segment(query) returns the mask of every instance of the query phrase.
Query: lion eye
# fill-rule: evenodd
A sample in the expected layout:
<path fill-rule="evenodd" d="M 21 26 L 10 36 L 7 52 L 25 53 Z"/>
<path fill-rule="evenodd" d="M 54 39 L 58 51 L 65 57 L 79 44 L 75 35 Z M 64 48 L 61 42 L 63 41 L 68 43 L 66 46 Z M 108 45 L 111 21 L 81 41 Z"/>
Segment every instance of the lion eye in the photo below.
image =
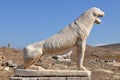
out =
<path fill-rule="evenodd" d="M 93 15 L 97 17 L 98 15 L 95 13 L 97 12 L 93 12 Z"/>

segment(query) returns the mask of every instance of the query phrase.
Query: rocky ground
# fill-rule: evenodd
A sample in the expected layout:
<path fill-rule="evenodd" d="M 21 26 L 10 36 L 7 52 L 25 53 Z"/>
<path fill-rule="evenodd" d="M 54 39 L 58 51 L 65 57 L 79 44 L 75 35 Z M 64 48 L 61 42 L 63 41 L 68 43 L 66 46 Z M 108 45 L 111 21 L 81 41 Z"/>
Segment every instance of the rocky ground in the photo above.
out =
<path fill-rule="evenodd" d="M 87 46 L 87 48 L 86 52 L 84 65 L 91 71 L 92 71 L 92 80 L 120 80 L 120 45 L 117 45 L 117 48 L 116 45 L 106 45 L 108 46 L 103 46 L 95 47 Z M 14 48 L 1 47 L 0 50 L 0 80 L 9 80 L 10 77 L 14 75 L 14 72 L 13 72 L 17 65 L 19 65 L 23 63 L 22 54 L 22 50 L 12 49 Z M 45 69 L 60 69 L 62 70 L 67 69 L 71 70 L 73 69 L 77 69 L 75 65 L 76 63 L 74 62 L 76 58 L 74 57 L 76 56 L 72 55 L 76 53 L 76 48 L 72 48 L 70 49 L 74 52 L 71 55 L 72 61 L 71 63 L 68 59 L 63 61 L 59 61 L 58 59 L 53 58 L 50 56 L 46 56 L 42 57 L 42 62 L 38 62 L 38 65 L 42 65 Z"/>

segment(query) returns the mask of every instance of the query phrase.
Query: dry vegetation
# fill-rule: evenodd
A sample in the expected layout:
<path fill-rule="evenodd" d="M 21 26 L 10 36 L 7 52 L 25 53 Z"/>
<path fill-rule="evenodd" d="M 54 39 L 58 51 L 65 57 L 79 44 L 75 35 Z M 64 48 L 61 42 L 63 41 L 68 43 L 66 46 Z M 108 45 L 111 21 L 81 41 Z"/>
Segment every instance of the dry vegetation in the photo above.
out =
<path fill-rule="evenodd" d="M 120 80 L 120 51 L 120 44 L 115 44 L 117 45 L 111 45 L 95 47 L 87 46 L 86 54 L 85 57 L 85 61 L 84 65 L 90 70 L 92 71 L 92 80 Z M 52 59 L 52 57 L 48 56 L 44 56 L 42 59 L 44 60 L 40 63 L 38 63 L 38 64 L 43 66 L 44 68 L 49 69 L 67 69 L 71 70 L 72 69 L 76 69 L 76 66 L 72 64 L 76 64 L 74 62 L 70 63 L 71 62 L 59 62 L 56 60 Z M 22 50 L 17 50 L 12 48 L 2 47 L 0 49 L 1 50 L 3 55 L 5 56 L 4 59 L 0 59 L 0 64 L 6 63 L 8 60 L 12 60 L 15 64 L 19 65 L 23 63 L 22 54 Z M 15 74 L 12 72 L 15 70 L 12 68 L 11 67 L 9 71 L 0 71 L 0 80 L 9 80 L 9 77 Z M 76 49 L 74 48 L 71 49 L 74 51 L 74 55 L 76 53 Z"/>

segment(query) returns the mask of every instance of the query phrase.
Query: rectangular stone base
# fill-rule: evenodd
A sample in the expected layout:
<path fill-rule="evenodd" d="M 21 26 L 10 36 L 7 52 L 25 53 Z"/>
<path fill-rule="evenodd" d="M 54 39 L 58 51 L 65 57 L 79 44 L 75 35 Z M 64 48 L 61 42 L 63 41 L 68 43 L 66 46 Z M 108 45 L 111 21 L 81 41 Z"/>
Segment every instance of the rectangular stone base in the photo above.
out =
<path fill-rule="evenodd" d="M 86 77 L 11 77 L 10 80 L 90 80 L 90 78 Z"/>
<path fill-rule="evenodd" d="M 15 76 L 10 78 L 10 80 L 90 80 L 91 73 L 89 70 L 89 73 L 85 71 L 73 70 L 37 70 L 23 69 L 18 69 L 16 70 L 15 71 Z"/>

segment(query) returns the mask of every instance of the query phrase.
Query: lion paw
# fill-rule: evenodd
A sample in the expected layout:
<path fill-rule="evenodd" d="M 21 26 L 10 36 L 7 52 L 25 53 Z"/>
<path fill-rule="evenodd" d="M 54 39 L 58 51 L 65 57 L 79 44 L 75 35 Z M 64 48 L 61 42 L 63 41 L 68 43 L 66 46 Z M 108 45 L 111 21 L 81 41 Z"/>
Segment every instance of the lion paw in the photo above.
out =
<path fill-rule="evenodd" d="M 27 69 L 39 70 L 44 70 L 44 68 L 40 66 L 37 66 L 33 65 L 31 66 Z"/>

